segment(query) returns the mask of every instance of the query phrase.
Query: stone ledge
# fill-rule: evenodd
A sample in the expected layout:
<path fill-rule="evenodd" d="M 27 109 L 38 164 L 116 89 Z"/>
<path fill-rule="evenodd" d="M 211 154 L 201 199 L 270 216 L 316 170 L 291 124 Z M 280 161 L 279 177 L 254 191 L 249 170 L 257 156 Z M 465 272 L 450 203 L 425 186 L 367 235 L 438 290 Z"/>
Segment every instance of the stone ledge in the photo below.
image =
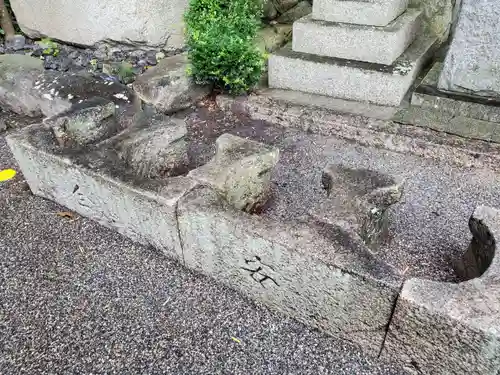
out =
<path fill-rule="evenodd" d="M 257 95 L 235 98 L 224 96 L 218 96 L 217 101 L 220 107 L 237 115 L 243 115 L 255 120 L 268 122 L 284 128 L 296 128 L 312 133 L 343 138 L 367 146 L 380 148 L 404 154 L 410 154 L 441 161 L 464 167 L 488 168 L 496 171 L 500 171 L 500 145 L 472 139 L 468 139 L 450 134 L 437 132 L 422 124 L 415 123 L 416 119 L 422 119 L 422 114 L 412 114 L 415 108 L 389 107 L 339 99 L 296 91 L 273 89 L 266 89 Z M 436 122 L 435 117 L 424 118 L 426 124 Z"/>
<path fill-rule="evenodd" d="M 436 62 L 428 72 L 423 80 L 416 88 L 412 96 L 411 104 L 419 107 L 439 110 L 445 112 L 484 121 L 500 123 L 500 99 L 496 98 L 490 98 L 462 93 L 446 91 L 438 88 L 438 82 L 443 66 L 443 62 Z"/>
<path fill-rule="evenodd" d="M 343 0 L 314 0 L 313 5 L 313 18 L 333 22 L 339 22 L 362 25 L 386 26 L 406 10 L 408 6 L 409 0 L 376 0 L 372 1 L 356 0 L 347 1 Z"/>
<path fill-rule="evenodd" d="M 378 261 L 363 247 L 356 246 L 347 248 L 329 238 L 330 228 L 319 225 L 301 224 L 287 225 L 232 210 L 210 189 L 194 189 L 179 202 L 179 231 L 183 240 L 184 258 L 186 266 L 206 274 L 241 292 L 297 319 L 335 336 L 355 343 L 372 355 L 377 355 L 385 335 L 385 328 L 391 313 L 394 301 L 399 291 L 400 279 L 387 265 Z"/>
<path fill-rule="evenodd" d="M 182 252 L 176 224 L 176 207 L 178 199 L 197 184 L 193 181 L 185 178 L 170 178 L 169 183 L 152 190 L 146 186 L 136 186 L 114 177 L 104 168 L 91 169 L 82 165 L 77 161 L 67 156 L 54 154 L 49 148 L 44 149 L 31 140 L 40 134 L 32 131 L 41 127 L 35 124 L 18 133 L 11 134 L 6 137 L 8 144 L 16 159 L 25 178 L 34 194 L 56 202 L 76 212 L 120 233 L 141 244 L 153 246 L 171 257 L 182 259 Z"/>
<path fill-rule="evenodd" d="M 179 176 L 152 180 L 144 179 L 134 180 L 128 168 L 114 153 L 120 137 L 116 137 L 88 150 L 64 150 L 59 147 L 47 127 L 37 124 L 8 136 L 7 141 L 33 193 L 56 202 L 124 235 L 139 243 L 155 247 L 167 255 L 184 262 L 186 266 L 205 273 L 241 292 L 293 317 L 343 339 L 356 343 L 369 353 L 376 355 L 381 347 L 391 312 L 402 283 L 401 276 L 391 267 L 376 258 L 366 245 L 336 232 L 331 224 L 312 219 L 289 224 L 268 218 L 247 214 L 234 208 L 231 202 L 225 201 L 220 193 L 188 177 Z"/>
<path fill-rule="evenodd" d="M 293 26 L 293 51 L 307 53 L 316 55 L 390 65 L 401 55 L 414 40 L 420 27 L 421 10 L 415 9 L 409 9 L 395 20 L 388 25 L 383 27 L 364 26 L 315 20 L 311 16 L 307 16 L 295 22 Z"/>
<path fill-rule="evenodd" d="M 469 221 L 469 226 L 473 236 L 470 246 L 458 270 L 460 275 L 467 279 L 473 277 L 477 278 L 459 284 L 443 283 L 420 279 L 411 279 L 405 282 L 392 319 L 383 351 L 383 357 L 400 360 L 411 370 L 419 374 L 465 374 L 484 375 L 497 374 L 500 367 L 500 259 L 498 255 L 497 242 L 500 237 L 500 210 L 482 206 L 476 209 Z"/>

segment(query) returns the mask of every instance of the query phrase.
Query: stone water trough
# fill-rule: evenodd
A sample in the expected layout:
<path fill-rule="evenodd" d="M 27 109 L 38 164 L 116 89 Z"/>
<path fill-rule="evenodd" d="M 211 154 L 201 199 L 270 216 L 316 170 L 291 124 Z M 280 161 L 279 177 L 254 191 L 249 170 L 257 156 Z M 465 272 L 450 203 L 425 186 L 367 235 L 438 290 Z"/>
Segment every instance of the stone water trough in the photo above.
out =
<path fill-rule="evenodd" d="M 35 107 L 45 108 L 46 120 L 8 135 L 7 141 L 33 193 L 56 202 L 121 233 L 139 243 L 152 246 L 190 268 L 210 276 L 252 298 L 332 335 L 357 344 L 368 354 L 402 362 L 410 372 L 430 374 L 497 374 L 500 367 L 500 260 L 496 254 L 496 242 L 500 235 L 500 211 L 486 207 L 478 207 L 471 216 L 469 224 L 473 238 L 457 268 L 462 283 L 434 281 L 417 278 L 405 279 L 405 273 L 379 256 L 379 251 L 388 240 L 393 208 L 402 202 L 412 182 L 374 167 L 354 167 L 343 160 L 319 159 L 305 168 L 322 177 L 302 185 L 292 177 L 289 158 L 307 148 L 305 135 L 296 131 L 290 144 L 270 145 L 229 133 L 221 134 L 215 142 L 215 152 L 209 161 L 196 165 L 192 163 L 185 121 L 141 109 L 134 93 L 125 87 L 96 78 L 90 94 L 68 89 L 72 82 L 37 78 L 29 92 Z M 287 184 L 297 193 L 287 196 L 276 187 Z M 300 190 L 307 198 L 299 198 Z"/>

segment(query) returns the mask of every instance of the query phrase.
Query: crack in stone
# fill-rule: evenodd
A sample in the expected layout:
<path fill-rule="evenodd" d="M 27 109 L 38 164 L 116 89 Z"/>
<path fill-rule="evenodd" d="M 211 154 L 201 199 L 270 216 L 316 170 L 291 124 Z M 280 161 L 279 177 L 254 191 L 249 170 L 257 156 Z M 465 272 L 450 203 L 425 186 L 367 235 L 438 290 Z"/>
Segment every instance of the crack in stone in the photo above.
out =
<path fill-rule="evenodd" d="M 184 242 L 181 233 L 179 221 L 179 211 L 178 213 L 179 207 L 179 203 L 180 199 L 175 203 L 174 212 L 176 229 L 179 240 L 179 242 L 181 250 L 181 259 L 184 266 L 186 265 L 184 251 Z"/>
<path fill-rule="evenodd" d="M 386 341 L 390 332 L 390 328 L 394 317 L 398 302 L 402 292 L 404 285 L 404 281 L 403 281 L 400 286 L 398 293 L 394 301 L 388 321 L 386 325 L 385 326 L 385 332 L 377 358 L 380 358 L 385 347 Z"/>

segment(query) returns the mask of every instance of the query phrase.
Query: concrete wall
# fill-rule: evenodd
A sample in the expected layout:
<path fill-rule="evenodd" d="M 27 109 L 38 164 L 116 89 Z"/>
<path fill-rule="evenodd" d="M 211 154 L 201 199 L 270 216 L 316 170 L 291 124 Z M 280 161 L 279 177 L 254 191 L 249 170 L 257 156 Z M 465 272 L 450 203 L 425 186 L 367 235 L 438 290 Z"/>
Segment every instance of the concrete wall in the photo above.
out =
<path fill-rule="evenodd" d="M 11 0 L 11 5 L 22 30 L 31 37 L 47 36 L 51 38 L 82 45 L 92 45 L 100 41 L 106 40 L 158 47 L 177 48 L 183 45 L 183 16 L 189 0 L 91 0 L 79 1 L 57 0 Z"/>

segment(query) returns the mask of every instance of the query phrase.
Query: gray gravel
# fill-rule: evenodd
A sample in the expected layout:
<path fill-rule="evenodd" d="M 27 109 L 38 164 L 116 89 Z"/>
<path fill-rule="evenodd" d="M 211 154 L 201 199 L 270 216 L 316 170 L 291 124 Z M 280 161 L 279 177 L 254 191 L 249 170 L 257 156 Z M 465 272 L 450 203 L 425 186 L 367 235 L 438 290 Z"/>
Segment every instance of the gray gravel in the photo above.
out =
<path fill-rule="evenodd" d="M 404 374 L 390 365 L 365 358 L 355 347 L 331 338 L 253 303 L 210 279 L 191 272 L 151 249 L 139 246 L 117 234 L 81 217 L 65 218 L 56 215 L 65 208 L 31 195 L 20 175 L 16 179 L 0 185 L 0 374 L 346 374 Z M 0 168 L 16 167 L 3 139 L 0 135 Z"/>
<path fill-rule="evenodd" d="M 316 205 L 320 205 L 327 196 L 321 185 L 321 171 L 329 163 L 340 163 L 353 168 L 369 168 L 393 175 L 405 181 L 405 191 L 402 202 L 390 209 L 390 241 L 377 252 L 378 256 L 409 277 L 415 276 L 442 281 L 457 281 L 452 266 L 453 260 L 460 258 L 469 244 L 471 236 L 468 226 L 468 220 L 475 207 L 482 204 L 500 208 L 500 176 L 488 170 L 459 168 L 446 163 L 379 149 L 364 147 L 335 138 L 308 134 L 292 134 L 277 144 L 281 150 L 280 161 L 273 179 L 277 185 L 274 202 L 265 214 L 277 220 L 292 220 L 306 214 Z"/>

